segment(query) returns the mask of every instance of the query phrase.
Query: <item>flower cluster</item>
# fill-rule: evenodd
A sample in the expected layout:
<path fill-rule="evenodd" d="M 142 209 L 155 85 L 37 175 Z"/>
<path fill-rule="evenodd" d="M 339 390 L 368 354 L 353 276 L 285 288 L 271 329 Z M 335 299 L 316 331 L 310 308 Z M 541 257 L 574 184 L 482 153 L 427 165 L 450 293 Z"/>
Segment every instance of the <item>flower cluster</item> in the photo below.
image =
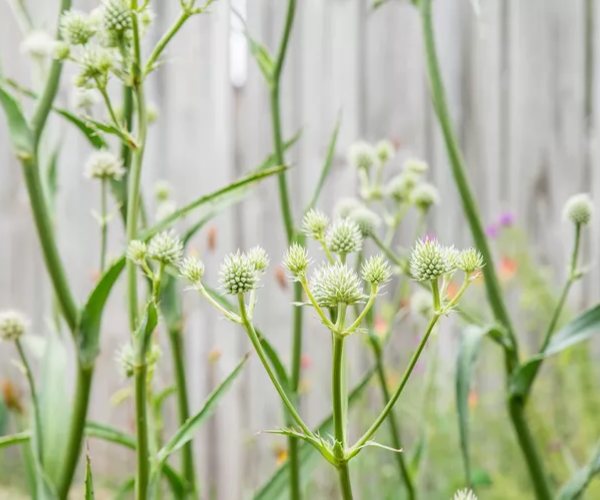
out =
<path fill-rule="evenodd" d="M 265 271 L 268 265 L 268 258 L 265 251 L 261 247 L 256 247 L 248 252 L 237 252 L 228 254 L 225 258 L 220 269 L 220 280 L 222 288 L 228 295 L 236 295 L 248 293 L 256 288 L 261 273 Z"/>
<path fill-rule="evenodd" d="M 85 167 L 86 176 L 91 179 L 106 180 L 111 180 L 118 181 L 124 176 L 125 172 L 122 160 L 111 152 L 104 150 L 93 152 L 87 160 Z"/>
<path fill-rule="evenodd" d="M 150 240 L 148 244 L 139 240 L 134 240 L 129 243 L 127 251 L 127 258 L 137 265 L 141 266 L 146 273 L 149 273 L 148 260 L 153 261 L 161 266 L 169 266 L 178 267 L 183 255 L 183 245 L 180 239 L 175 235 L 173 231 L 166 231 L 156 235 Z"/>
<path fill-rule="evenodd" d="M 8 341 L 16 341 L 26 332 L 28 324 L 27 320 L 20 312 L 12 310 L 9 310 L 0 312 L 0 339 Z"/>
<path fill-rule="evenodd" d="M 418 241 L 412 251 L 410 259 L 410 272 L 414 280 L 421 282 L 428 282 L 448 275 L 459 269 L 469 276 L 482 268 L 484 264 L 483 258 L 480 252 L 474 248 L 470 248 L 460 251 L 451 246 L 444 246 L 434 239 L 425 239 Z"/>
<path fill-rule="evenodd" d="M 563 212 L 565 219 L 570 220 L 573 224 L 580 225 L 585 225 L 589 223 L 593 215 L 594 208 L 592 198 L 586 193 L 580 193 L 570 197 L 567 201 L 564 207 Z"/>

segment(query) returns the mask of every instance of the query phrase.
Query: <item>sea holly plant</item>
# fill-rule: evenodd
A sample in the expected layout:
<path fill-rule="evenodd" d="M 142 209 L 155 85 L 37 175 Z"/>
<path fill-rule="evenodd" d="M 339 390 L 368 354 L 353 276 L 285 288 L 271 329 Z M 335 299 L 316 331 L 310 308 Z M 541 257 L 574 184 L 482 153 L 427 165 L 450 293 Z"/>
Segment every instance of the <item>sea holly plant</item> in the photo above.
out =
<path fill-rule="evenodd" d="M 348 219 L 338 219 L 330 223 L 324 214 L 313 209 L 305 215 L 304 230 L 321 245 L 325 259 L 315 270 L 309 252 L 302 244 L 292 243 L 284 257 L 283 264 L 294 280 L 302 287 L 304 301 L 296 307 L 310 307 L 332 338 L 331 389 L 331 404 L 333 419 L 333 435 L 325 436 L 312 430 L 305 422 L 267 354 L 253 321 L 253 314 L 258 302 L 257 285 L 269 262 L 263 248 L 257 247 L 247 252 L 238 251 L 226 256 L 221 267 L 221 286 L 225 294 L 234 297 L 237 307 L 221 302 L 204 282 L 204 264 L 193 257 L 184 258 L 179 269 L 181 274 L 204 299 L 226 318 L 244 329 L 270 380 L 293 421 L 289 427 L 274 432 L 301 439 L 315 448 L 338 472 L 342 497 L 346 499 L 352 498 L 352 488 L 348 463 L 367 446 L 382 446 L 371 440 L 399 398 L 438 320 L 453 310 L 483 264 L 481 255 L 475 250 L 471 249 L 460 252 L 451 247 L 444 247 L 434 240 L 420 240 L 411 253 L 410 263 L 412 276 L 431 291 L 433 307 L 428 324 L 398 386 L 377 418 L 354 444 L 349 443 L 347 432 L 348 422 L 348 397 L 345 380 L 346 372 L 344 346 L 347 338 L 362 331 L 363 321 L 376 303 L 382 289 L 391 277 L 391 267 L 383 256 L 377 255 L 365 259 L 360 266 L 360 276 L 349 263 L 349 257 L 354 257 L 362 248 L 363 241 L 359 225 Z M 458 269 L 464 273 L 464 281 L 458 292 L 450 298 L 445 290 L 448 280 Z M 391 449 L 399 454 L 403 450 Z"/>

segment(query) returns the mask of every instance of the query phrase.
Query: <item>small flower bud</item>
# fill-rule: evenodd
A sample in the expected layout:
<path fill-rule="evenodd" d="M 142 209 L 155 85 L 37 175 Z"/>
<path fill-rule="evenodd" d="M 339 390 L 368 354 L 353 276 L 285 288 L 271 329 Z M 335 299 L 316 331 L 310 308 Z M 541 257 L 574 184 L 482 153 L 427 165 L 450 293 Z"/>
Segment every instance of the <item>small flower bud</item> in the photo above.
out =
<path fill-rule="evenodd" d="M 379 162 L 375 149 L 369 144 L 363 141 L 359 141 L 350 146 L 348 156 L 348 160 L 351 166 L 358 169 L 368 170 Z"/>
<path fill-rule="evenodd" d="M 324 237 L 326 229 L 329 223 L 328 217 L 322 212 L 315 209 L 310 209 L 305 215 L 303 219 L 303 230 L 308 236 L 318 241 L 322 241 Z"/>
<path fill-rule="evenodd" d="M 382 165 L 391 160 L 395 155 L 395 149 L 394 145 L 391 141 L 387 140 L 382 140 L 377 143 L 375 147 L 377 156 Z"/>
<path fill-rule="evenodd" d="M 95 24 L 91 18 L 82 12 L 74 10 L 68 10 L 62 14 L 60 21 L 60 31 L 63 39 L 72 45 L 85 45 L 92 37 L 96 33 L 96 28 Z"/>
<path fill-rule="evenodd" d="M 383 256 L 377 255 L 369 258 L 363 263 L 361 271 L 363 280 L 371 285 L 380 286 L 389 280 L 391 276 L 391 269 L 389 264 Z"/>
<path fill-rule="evenodd" d="M 410 196 L 412 191 L 418 182 L 418 178 L 416 174 L 407 171 L 393 178 L 387 183 L 386 194 L 399 203 L 410 201 Z"/>
<path fill-rule="evenodd" d="M 452 267 L 450 260 L 452 257 L 448 247 L 441 246 L 436 240 L 427 239 L 425 240 L 419 240 L 416 244 L 412 252 L 410 259 L 410 267 L 412 278 L 419 282 L 430 281 L 436 279 L 451 271 Z"/>
<path fill-rule="evenodd" d="M 425 173 L 429 168 L 428 164 L 424 161 L 419 159 L 412 158 L 405 161 L 403 165 L 404 172 L 408 172 L 419 175 Z"/>
<path fill-rule="evenodd" d="M 366 237 L 374 233 L 381 222 L 380 217 L 373 211 L 365 207 L 360 207 L 349 213 L 348 219 L 356 223 L 363 237 Z"/>
<path fill-rule="evenodd" d="M 19 312 L 12 310 L 8 310 L 0 312 L 0 339 L 8 341 L 14 341 L 19 339 L 27 330 L 28 322 L 26 318 Z"/>
<path fill-rule="evenodd" d="M 164 180 L 160 180 L 155 183 L 154 187 L 154 191 L 155 197 L 157 201 L 166 201 L 170 199 L 172 192 L 172 185 L 168 181 Z"/>
<path fill-rule="evenodd" d="M 428 183 L 420 183 L 412 190 L 411 197 L 412 203 L 419 209 L 425 213 L 431 206 L 439 203 L 439 192 L 434 186 Z"/>
<path fill-rule="evenodd" d="M 63 61 L 69 58 L 70 54 L 70 46 L 66 43 L 62 41 L 58 41 L 53 44 L 53 48 L 52 57 L 60 61 Z"/>
<path fill-rule="evenodd" d="M 470 274 L 482 268 L 484 264 L 483 256 L 481 254 L 477 249 L 473 248 L 469 248 L 460 252 L 457 257 L 456 262 L 456 267 L 466 273 Z"/>
<path fill-rule="evenodd" d="M 453 497 L 453 500 L 478 500 L 478 498 L 472 490 L 468 489 L 463 489 L 456 491 L 456 492 Z"/>
<path fill-rule="evenodd" d="M 346 197 L 339 199 L 334 208 L 333 212 L 335 218 L 346 218 L 350 215 L 352 211 L 353 211 L 364 206 L 358 199 L 351 197 Z"/>
<path fill-rule="evenodd" d="M 254 267 L 255 271 L 263 273 L 269 265 L 269 258 L 265 250 L 261 246 L 257 246 L 246 252 L 247 258 Z"/>
<path fill-rule="evenodd" d="M 93 152 L 88 159 L 85 166 L 86 176 L 91 179 L 106 180 L 120 180 L 125 173 L 122 160 L 111 152 L 104 150 Z"/>
<path fill-rule="evenodd" d="M 296 278 L 304 277 L 310 261 L 306 248 L 300 244 L 294 243 L 288 249 L 284 258 L 284 265 L 291 273 Z"/>
<path fill-rule="evenodd" d="M 234 295 L 246 293 L 256 288 L 257 284 L 257 273 L 254 264 L 250 261 L 246 255 L 238 252 L 226 255 L 220 270 L 221 286 L 227 294 Z"/>
<path fill-rule="evenodd" d="M 144 263 L 147 256 L 147 246 L 144 242 L 137 240 L 133 240 L 128 244 L 127 254 L 127 258 L 133 262 L 137 265 Z"/>
<path fill-rule="evenodd" d="M 204 265 L 199 259 L 192 257 L 187 257 L 180 263 L 179 270 L 180 274 L 193 285 L 196 285 L 200 283 L 204 275 L 205 269 Z"/>
<path fill-rule="evenodd" d="M 340 304 L 351 305 L 357 303 L 362 300 L 363 296 L 358 277 L 355 272 L 346 265 L 336 262 L 335 264 L 324 266 L 317 271 L 311 281 L 311 290 L 317 303 L 323 307 L 336 307 Z"/>
<path fill-rule="evenodd" d="M 353 221 L 349 219 L 339 219 L 333 223 L 327 232 L 326 237 L 326 244 L 330 251 L 340 255 L 344 256 L 357 251 L 362 247 L 362 236 L 359 226 Z"/>
<path fill-rule="evenodd" d="M 154 236 L 148 244 L 148 257 L 164 265 L 177 265 L 181 259 L 183 252 L 183 245 L 180 239 L 175 235 L 173 231 L 165 231 Z"/>
<path fill-rule="evenodd" d="M 565 204 L 563 211 L 564 217 L 572 222 L 572 223 L 582 225 L 588 224 L 592 217 L 594 211 L 593 202 L 590 196 L 586 193 L 580 193 L 570 197 Z"/>
<path fill-rule="evenodd" d="M 25 38 L 20 47 L 21 52 L 35 58 L 40 59 L 46 58 L 54 55 L 55 41 L 45 30 L 33 30 Z"/>

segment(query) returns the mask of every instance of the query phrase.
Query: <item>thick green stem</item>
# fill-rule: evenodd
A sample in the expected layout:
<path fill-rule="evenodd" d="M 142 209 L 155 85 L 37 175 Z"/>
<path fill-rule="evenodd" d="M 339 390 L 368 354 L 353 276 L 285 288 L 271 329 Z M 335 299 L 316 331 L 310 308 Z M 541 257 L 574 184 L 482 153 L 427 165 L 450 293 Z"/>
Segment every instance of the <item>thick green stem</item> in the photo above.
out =
<path fill-rule="evenodd" d="M 352 490 L 349 472 L 348 463 L 344 462 L 337 467 L 341 493 L 343 500 L 352 500 L 353 498 Z"/>
<path fill-rule="evenodd" d="M 66 499 L 71 485 L 78 462 L 81 450 L 87 413 L 90 399 L 91 386 L 93 375 L 93 367 L 84 367 L 79 364 L 76 376 L 76 387 L 73 402 L 73 408 L 71 413 L 70 422 L 69 435 L 67 441 L 66 451 L 61 479 L 57 487 L 59 498 Z"/>
<path fill-rule="evenodd" d="M 149 454 L 149 440 L 147 410 L 147 373 L 146 352 L 145 348 L 141 348 L 136 360 L 135 375 L 135 398 L 136 420 L 137 454 L 137 468 L 136 475 L 135 496 L 136 500 L 146 500 L 148 493 L 148 482 L 150 469 Z"/>
<path fill-rule="evenodd" d="M 344 411 L 344 400 L 347 396 L 343 393 L 343 377 L 344 372 L 343 361 L 344 337 L 340 335 L 332 333 L 333 347 L 332 374 L 332 393 L 333 411 L 334 435 L 336 442 L 336 448 L 339 446 L 343 454 L 346 443 L 346 425 Z"/>
<path fill-rule="evenodd" d="M 186 379 L 185 360 L 183 352 L 183 346 L 182 331 L 178 328 L 169 330 L 169 338 L 175 374 L 175 380 L 177 392 L 177 401 L 179 422 L 182 426 L 190 416 L 187 384 Z M 195 498 L 198 496 L 195 471 L 193 448 L 193 442 L 191 439 L 182 449 L 182 465 L 184 477 L 189 484 L 191 491 Z"/>

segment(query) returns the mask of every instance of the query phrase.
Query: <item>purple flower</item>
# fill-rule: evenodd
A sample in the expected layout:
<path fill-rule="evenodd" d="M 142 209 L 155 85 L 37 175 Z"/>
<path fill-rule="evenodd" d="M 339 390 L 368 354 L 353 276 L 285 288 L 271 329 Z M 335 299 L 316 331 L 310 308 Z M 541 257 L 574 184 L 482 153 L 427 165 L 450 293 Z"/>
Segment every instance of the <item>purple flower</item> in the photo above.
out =
<path fill-rule="evenodd" d="M 499 228 L 497 224 L 491 224 L 487 226 L 486 231 L 486 235 L 491 238 L 494 239 L 498 236 L 499 232 Z"/>
<path fill-rule="evenodd" d="M 498 221 L 499 225 L 503 227 L 508 227 L 513 225 L 515 221 L 515 217 L 513 213 L 509 212 L 505 212 L 503 213 L 502 213 Z"/>

